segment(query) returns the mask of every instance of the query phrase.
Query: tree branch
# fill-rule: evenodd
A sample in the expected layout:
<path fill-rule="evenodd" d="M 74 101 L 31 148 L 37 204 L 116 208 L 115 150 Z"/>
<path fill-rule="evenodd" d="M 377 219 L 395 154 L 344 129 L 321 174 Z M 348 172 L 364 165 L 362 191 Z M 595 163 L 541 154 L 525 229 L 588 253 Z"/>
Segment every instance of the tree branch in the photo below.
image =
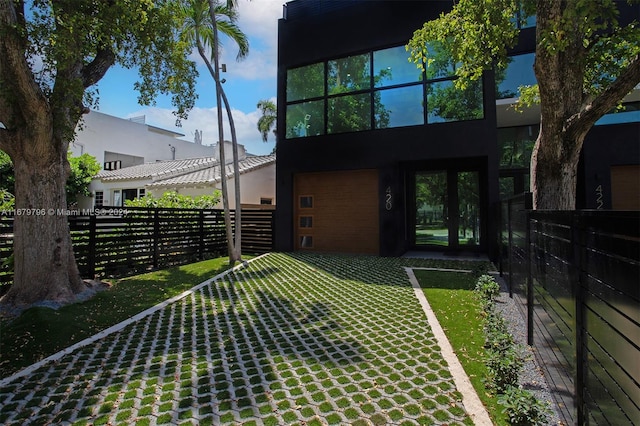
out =
<path fill-rule="evenodd" d="M 33 73 L 26 59 L 25 52 L 26 41 L 21 32 L 24 27 L 24 12 L 16 10 L 16 6 L 23 6 L 22 2 L 4 1 L 0 2 L 0 77 L 5 105 L 11 112 L 20 113 L 25 117 L 41 117 L 49 115 L 36 112 L 47 108 L 46 98 L 34 78 Z M 7 120 L 12 120 L 12 117 L 2 117 Z M 8 127 L 12 124 L 4 122 Z"/>
<path fill-rule="evenodd" d="M 585 133 L 599 119 L 613 108 L 629 93 L 640 83 L 640 54 L 635 56 L 628 66 L 618 77 L 615 81 L 594 99 L 583 107 L 580 112 L 571 117 L 568 121 L 566 129 L 567 133 L 577 135 L 581 133 Z"/>
<path fill-rule="evenodd" d="M 115 55 L 110 48 L 102 48 L 97 53 L 94 59 L 82 69 L 82 75 L 83 87 L 87 88 L 97 83 L 105 75 L 108 70 L 115 62 Z"/>

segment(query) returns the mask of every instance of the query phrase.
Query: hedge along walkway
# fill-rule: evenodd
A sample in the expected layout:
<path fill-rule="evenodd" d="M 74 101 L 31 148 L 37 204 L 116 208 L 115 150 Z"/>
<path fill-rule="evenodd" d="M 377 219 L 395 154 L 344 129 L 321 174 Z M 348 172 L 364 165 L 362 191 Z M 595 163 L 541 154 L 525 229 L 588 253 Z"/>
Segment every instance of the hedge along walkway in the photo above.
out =
<path fill-rule="evenodd" d="M 253 260 L 248 266 L 206 281 L 177 299 L 84 346 L 79 346 L 51 361 L 0 383 L 0 424 L 241 424 L 245 425 L 400 424 L 473 424 L 472 415 L 479 421 L 478 414 L 467 411 L 438 342 L 403 267 L 422 263 L 416 260 L 369 257 L 270 254 Z"/>

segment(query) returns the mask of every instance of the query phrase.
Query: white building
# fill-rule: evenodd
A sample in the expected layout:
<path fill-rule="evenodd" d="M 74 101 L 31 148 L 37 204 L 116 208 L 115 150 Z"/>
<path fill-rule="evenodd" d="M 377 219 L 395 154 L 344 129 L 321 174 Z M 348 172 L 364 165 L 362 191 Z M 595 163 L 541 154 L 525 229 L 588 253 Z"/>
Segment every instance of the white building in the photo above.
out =
<path fill-rule="evenodd" d="M 95 157 L 105 170 L 110 170 L 163 160 L 171 160 L 212 156 L 215 148 L 186 140 L 177 139 L 186 135 L 144 124 L 144 117 L 128 120 L 112 116 L 92 110 L 89 114 L 84 115 L 82 120 L 78 126 L 76 139 L 69 147 L 75 157 L 86 152 Z"/>
<path fill-rule="evenodd" d="M 220 187 L 219 149 L 217 145 L 202 145 L 202 134 L 197 131 L 194 142 L 178 139 L 186 135 L 145 124 L 143 117 L 128 120 L 93 111 L 84 116 L 77 129 L 76 139 L 70 146 L 73 155 L 77 156 L 86 153 L 95 157 L 103 169 L 89 187 L 92 197 L 79 197 L 79 208 L 86 209 L 98 206 L 123 206 L 124 200 L 144 196 L 147 192 L 158 197 L 169 190 L 192 196 L 210 195 Z M 275 156 L 248 156 L 243 145 L 238 145 L 240 162 L 242 206 L 275 204 Z M 234 176 L 230 164 L 227 168 L 230 194 L 233 194 Z M 232 160 L 231 142 L 225 142 L 225 156 L 228 163 Z M 231 208 L 235 208 L 232 195 L 230 201 Z"/>
<path fill-rule="evenodd" d="M 221 171 L 220 163 L 216 157 L 203 157 L 190 159 L 161 161 L 133 166 L 120 169 L 100 172 L 88 188 L 94 195 L 94 207 L 111 206 L 117 207 L 123 206 L 125 200 L 138 198 L 150 193 L 156 198 L 168 191 L 175 191 L 180 194 L 189 196 L 212 195 L 215 190 L 221 188 Z M 247 156 L 243 153 L 239 162 L 241 193 L 241 206 L 246 207 L 266 206 L 275 204 L 275 155 L 257 156 Z M 235 209 L 234 191 L 235 179 L 232 164 L 228 164 L 225 168 L 228 180 L 229 200 L 230 208 Z"/>

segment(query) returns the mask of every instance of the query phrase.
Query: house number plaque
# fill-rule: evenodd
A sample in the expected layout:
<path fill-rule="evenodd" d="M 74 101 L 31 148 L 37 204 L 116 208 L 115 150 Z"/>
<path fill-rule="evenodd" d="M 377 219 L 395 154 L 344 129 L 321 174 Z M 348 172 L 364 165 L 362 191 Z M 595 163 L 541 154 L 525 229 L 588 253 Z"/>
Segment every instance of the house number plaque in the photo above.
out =
<path fill-rule="evenodd" d="M 386 187 L 385 196 L 385 207 L 387 211 L 391 210 L 393 206 L 393 197 L 392 193 L 391 186 Z"/>

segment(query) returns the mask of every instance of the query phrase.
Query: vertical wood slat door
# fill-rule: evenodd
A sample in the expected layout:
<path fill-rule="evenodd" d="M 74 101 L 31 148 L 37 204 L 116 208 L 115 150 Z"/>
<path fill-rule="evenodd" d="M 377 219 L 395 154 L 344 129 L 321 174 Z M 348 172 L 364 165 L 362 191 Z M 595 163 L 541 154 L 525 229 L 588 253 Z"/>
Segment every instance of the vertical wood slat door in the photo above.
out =
<path fill-rule="evenodd" d="M 612 204 L 612 209 L 617 210 L 640 210 L 640 166 L 636 165 L 628 165 L 624 166 L 611 166 L 611 182 Z"/>
<path fill-rule="evenodd" d="M 379 217 L 378 170 L 358 170 L 356 171 L 346 171 L 307 173 L 297 174 L 294 178 L 294 250 L 325 252 L 379 254 Z"/>

